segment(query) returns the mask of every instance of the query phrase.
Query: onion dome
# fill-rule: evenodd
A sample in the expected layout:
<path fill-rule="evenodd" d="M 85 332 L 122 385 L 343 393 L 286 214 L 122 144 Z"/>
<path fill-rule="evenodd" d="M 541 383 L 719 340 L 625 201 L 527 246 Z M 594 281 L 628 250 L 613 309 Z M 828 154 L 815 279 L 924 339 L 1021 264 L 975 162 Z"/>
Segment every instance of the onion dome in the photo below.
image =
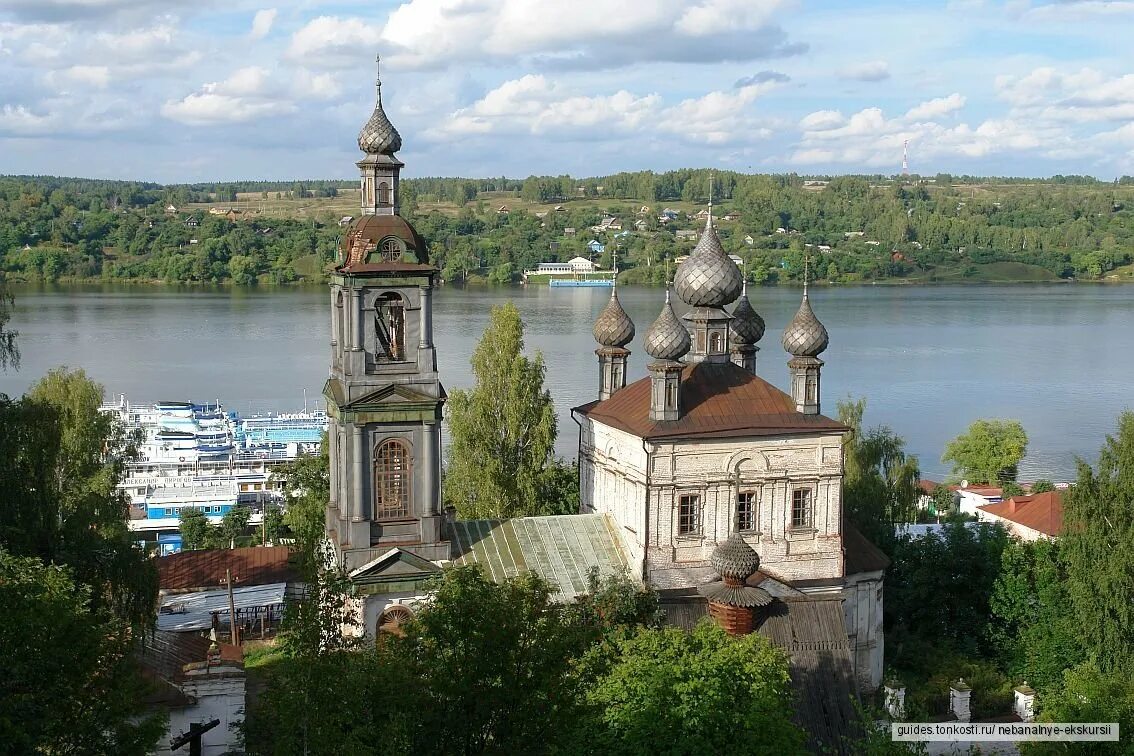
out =
<path fill-rule="evenodd" d="M 401 149 L 402 144 L 400 135 L 386 115 L 383 108 L 380 77 L 376 82 L 377 92 L 377 99 L 374 111 L 358 135 L 358 145 L 361 150 L 369 154 L 380 154 L 391 155 Z"/>
<path fill-rule="evenodd" d="M 783 333 L 782 342 L 784 349 L 795 357 L 816 357 L 827 348 L 829 341 L 828 333 L 811 308 L 805 283 L 802 301 L 798 311 Z"/>
<path fill-rule="evenodd" d="M 763 319 L 752 307 L 747 295 L 745 282 L 739 299 L 732 313 L 732 319 L 729 324 L 729 332 L 730 342 L 735 345 L 753 345 L 761 339 L 765 331 L 765 323 Z"/>
<path fill-rule="evenodd" d="M 674 281 L 674 288 L 682 300 L 692 307 L 721 307 L 734 301 L 741 292 L 743 278 L 738 268 L 725 252 L 713 226 L 711 208 L 705 229 L 691 255 L 678 266 Z"/>
<path fill-rule="evenodd" d="M 710 558 L 710 564 L 722 579 L 730 579 L 742 582 L 758 571 L 760 564 L 760 559 L 758 554 L 741 536 L 738 531 L 734 531 L 726 540 L 715 547 Z"/>
<path fill-rule="evenodd" d="M 688 331 L 677 318 L 670 304 L 670 295 L 667 288 L 665 303 L 660 314 L 646 332 L 644 348 L 649 355 L 659 360 L 677 360 L 687 354 L 691 346 L 691 340 Z"/>
<path fill-rule="evenodd" d="M 758 571 L 760 563 L 759 555 L 740 535 L 736 530 L 725 541 L 716 546 L 710 558 L 710 564 L 722 579 L 699 586 L 699 592 L 711 601 L 719 603 L 748 608 L 768 605 L 772 600 L 771 595 L 761 588 L 746 585 L 746 581 Z"/>
<path fill-rule="evenodd" d="M 621 305 L 615 288 L 608 303 L 596 320 L 593 327 L 593 334 L 596 341 L 604 347 L 622 347 L 631 342 L 635 334 L 635 327 L 632 321 Z"/>

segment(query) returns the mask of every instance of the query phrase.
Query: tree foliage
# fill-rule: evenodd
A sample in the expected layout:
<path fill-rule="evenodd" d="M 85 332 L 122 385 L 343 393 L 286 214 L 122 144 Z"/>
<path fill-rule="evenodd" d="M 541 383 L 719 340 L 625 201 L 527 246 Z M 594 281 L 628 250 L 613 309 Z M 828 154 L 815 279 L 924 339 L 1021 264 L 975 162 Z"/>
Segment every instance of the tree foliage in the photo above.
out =
<path fill-rule="evenodd" d="M 0 546 L 15 554 L 69 566 L 76 582 L 91 587 L 91 601 L 97 609 L 106 606 L 116 615 L 139 627 L 151 621 L 157 591 L 156 567 L 137 546 L 128 526 L 128 502 L 117 486 L 122 474 L 122 461 L 133 453 L 131 441 L 111 417 L 98 411 L 103 390 L 80 370 L 52 370 L 18 402 L 0 396 L 0 471 L 4 484 L 0 489 Z"/>
<path fill-rule="evenodd" d="M 1002 667 L 1017 680 L 1025 680 L 1041 693 L 1041 698 L 1061 684 L 1063 671 L 1082 660 L 1084 652 L 1075 615 L 1069 609 L 1070 603 L 1060 546 L 1055 542 L 1041 539 L 1033 542 L 1011 541 L 1002 553 L 1000 570 L 989 603 L 992 616 L 988 626 L 989 640 Z"/>
<path fill-rule="evenodd" d="M 981 419 L 972 423 L 966 433 L 960 435 L 947 444 L 941 461 L 953 463 L 953 476 L 967 479 L 974 483 L 1016 482 L 1019 463 L 1026 453 L 1028 439 L 1022 424 L 1013 420 L 989 420 Z"/>
<path fill-rule="evenodd" d="M 842 400 L 838 404 L 838 420 L 851 429 L 844 441 L 843 507 L 845 515 L 867 538 L 888 553 L 893 550 L 894 524 L 916 522 L 920 472 L 917 458 L 906 454 L 903 440 L 887 427 L 864 429 L 862 424 L 867 400 L 861 399 L 856 402 Z"/>
<path fill-rule="evenodd" d="M 689 754 L 704 753 L 805 754 L 803 732 L 791 721 L 792 699 L 786 655 L 757 633 L 733 639 L 711 622 L 703 622 L 690 633 L 674 627 L 660 629 L 642 628 L 619 638 L 594 652 L 606 657 L 608 667 L 585 693 L 591 716 L 582 720 L 588 751 L 613 754 Z"/>
<path fill-rule="evenodd" d="M 538 513 L 541 478 L 551 458 L 556 434 L 556 418 L 550 394 L 544 386 L 546 368 L 541 353 L 530 359 L 523 354 L 523 324 L 514 303 L 492 308 L 490 322 L 471 359 L 475 385 L 471 390 L 455 390 L 449 396 L 449 425 L 451 444 L 448 454 L 446 493 L 463 518 L 502 518 Z"/>
<path fill-rule="evenodd" d="M 19 333 L 8 326 L 14 304 L 14 300 L 7 286 L 4 274 L 0 270 L 0 371 L 6 371 L 9 366 L 15 369 L 19 367 L 20 352 L 16 340 Z"/>
<path fill-rule="evenodd" d="M 1064 494 L 1064 531 L 1062 549 L 1067 571 L 1067 584 L 1082 643 L 1097 668 L 1106 674 L 1120 668 L 1134 668 L 1134 546 L 1134 413 L 1127 411 L 1120 416 L 1117 435 L 1107 437 L 1095 468 L 1080 460 L 1076 484 Z"/>
<path fill-rule="evenodd" d="M 183 507 L 179 514 L 179 530 L 182 541 L 182 550 L 196 550 L 213 548 L 217 545 L 214 535 L 214 529 L 203 511 L 195 507 Z"/>
<path fill-rule="evenodd" d="M 886 641 L 896 659 L 902 657 L 902 641 L 907 636 L 928 639 L 976 656 L 983 645 L 990 613 L 990 601 L 999 572 L 1003 553 L 1009 542 L 1007 532 L 998 525 L 972 525 L 957 522 L 945 525 L 940 535 L 932 533 L 916 538 L 908 536 L 897 539 L 885 583 L 884 615 L 888 636 Z"/>
<path fill-rule="evenodd" d="M 1092 661 L 1086 661 L 1065 669 L 1061 687 L 1036 701 L 1040 704 L 1039 722 L 1063 722 L 1118 723 L 1121 741 L 1117 742 L 1075 742 L 1073 748 L 1068 743 L 1036 743 L 1022 744 L 1021 752 L 1027 756 L 1042 756 L 1071 753 L 1092 756 L 1130 754 L 1130 746 L 1127 733 L 1134 731 L 1134 670 L 1121 668 L 1105 671 Z"/>
<path fill-rule="evenodd" d="M 38 558 L 13 556 L 0 547 L 0 683 L 0 752 L 16 754 L 148 754 L 164 730 L 162 719 L 146 713 L 143 703 L 145 690 L 130 657 L 130 629 L 92 601 L 90 587 L 74 581 L 66 567 L 46 565 Z"/>

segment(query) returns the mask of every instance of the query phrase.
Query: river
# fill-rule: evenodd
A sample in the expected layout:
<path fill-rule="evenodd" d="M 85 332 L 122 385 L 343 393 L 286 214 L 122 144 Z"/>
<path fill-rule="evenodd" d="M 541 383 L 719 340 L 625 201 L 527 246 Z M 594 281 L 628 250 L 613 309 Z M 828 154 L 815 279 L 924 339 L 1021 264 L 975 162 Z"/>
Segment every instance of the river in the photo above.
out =
<path fill-rule="evenodd" d="M 1093 461 L 1122 409 L 1131 407 L 1130 377 L 1134 372 L 1134 291 L 1122 286 L 1066 284 L 993 286 L 865 286 L 815 289 L 811 301 L 831 336 L 823 377 L 824 413 L 833 415 L 837 399 L 867 397 L 867 425 L 890 425 L 920 459 L 924 475 L 940 479 L 948 472 L 939 459 L 945 444 L 976 419 L 996 417 L 1020 419 L 1030 436 L 1029 450 L 1020 477 L 1072 478 L 1076 454 Z M 82 367 L 105 387 L 109 398 L 124 392 L 131 401 L 218 399 L 239 412 L 293 410 L 319 399 L 329 360 L 328 296 L 324 287 L 268 289 L 211 289 L 106 285 L 45 286 L 18 285 L 12 326 L 20 331 L 21 368 L 0 374 L 0 392 L 17 396 L 52 366 Z M 439 368 L 447 390 L 471 385 L 469 358 L 494 306 L 512 299 L 525 319 L 527 349 L 542 351 L 559 420 L 558 454 L 574 458 L 578 432 L 568 410 L 595 397 L 597 376 L 591 324 L 609 297 L 609 289 L 493 288 L 462 289 L 449 286 L 437 291 L 434 316 Z M 799 304 L 798 289 L 755 288 L 750 299 L 769 325 L 759 355 L 759 374 L 783 389 L 787 384 L 786 356 L 779 343 L 780 334 Z M 641 348 L 643 334 L 662 306 L 661 289 L 622 287 L 619 296 L 637 326 L 629 377 L 644 377 L 647 358 Z"/>

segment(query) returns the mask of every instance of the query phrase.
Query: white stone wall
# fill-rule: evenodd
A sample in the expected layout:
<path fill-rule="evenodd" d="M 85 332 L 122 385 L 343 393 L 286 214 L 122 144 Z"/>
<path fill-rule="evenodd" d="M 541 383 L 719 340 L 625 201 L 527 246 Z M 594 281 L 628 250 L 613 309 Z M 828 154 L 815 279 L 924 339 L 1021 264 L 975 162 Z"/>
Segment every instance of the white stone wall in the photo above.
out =
<path fill-rule="evenodd" d="M 851 645 L 852 660 L 860 691 L 873 692 L 881 684 L 883 672 L 884 638 L 883 629 L 883 573 L 879 571 L 846 576 L 844 587 L 844 610 L 847 630 Z"/>
<path fill-rule="evenodd" d="M 631 570 L 637 575 L 642 575 L 646 529 L 646 484 L 647 454 L 641 439 L 622 431 L 584 419 L 581 437 L 580 469 L 581 481 L 581 512 L 586 513 L 608 513 L 618 526 Z"/>
<path fill-rule="evenodd" d="M 757 491 L 757 528 L 745 535 L 769 570 L 789 580 L 843 577 L 841 522 L 842 436 L 836 433 L 768 438 L 728 439 L 643 445 L 636 436 L 584 418 L 580 456 L 583 512 L 609 512 L 619 526 L 633 563 L 640 563 L 645 544 L 648 578 L 659 588 L 691 587 L 712 577 L 707 560 L 718 541 L 725 539 L 731 530 L 738 491 Z M 798 530 L 791 529 L 792 490 L 803 485 L 812 489 L 813 528 Z M 678 534 L 678 501 L 683 494 L 700 495 L 700 532 L 692 535 Z"/>

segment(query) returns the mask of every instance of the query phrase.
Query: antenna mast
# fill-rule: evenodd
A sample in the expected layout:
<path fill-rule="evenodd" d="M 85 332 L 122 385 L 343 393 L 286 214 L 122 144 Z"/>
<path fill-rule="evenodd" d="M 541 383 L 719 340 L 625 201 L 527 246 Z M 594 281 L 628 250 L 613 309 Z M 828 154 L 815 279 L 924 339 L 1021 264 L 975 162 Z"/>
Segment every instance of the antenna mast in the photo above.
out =
<path fill-rule="evenodd" d="M 908 139 L 903 141 L 902 176 L 909 176 L 908 155 Z"/>

